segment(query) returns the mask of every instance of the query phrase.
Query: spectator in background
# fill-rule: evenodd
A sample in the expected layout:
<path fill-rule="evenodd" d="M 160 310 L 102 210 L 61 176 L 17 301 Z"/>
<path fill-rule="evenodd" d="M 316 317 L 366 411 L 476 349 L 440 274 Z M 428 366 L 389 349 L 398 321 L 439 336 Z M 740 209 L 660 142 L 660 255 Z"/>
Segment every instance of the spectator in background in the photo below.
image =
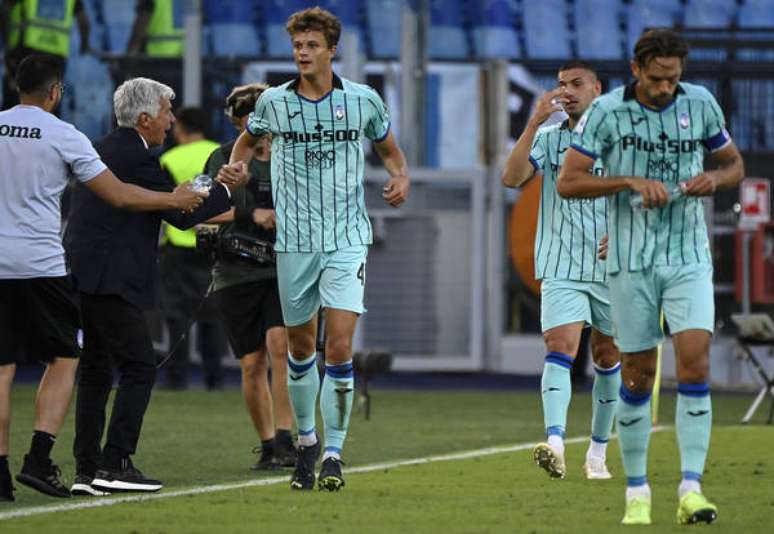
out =
<path fill-rule="evenodd" d="M 190 353 L 187 333 L 195 312 L 201 308 L 198 319 L 198 348 L 202 357 L 205 382 L 208 389 L 222 388 L 223 374 L 220 360 L 224 346 L 222 330 L 212 311 L 200 306 L 210 283 L 210 266 L 206 256 L 196 249 L 196 235 L 193 229 L 181 230 L 167 224 L 164 231 L 165 241 L 161 256 L 162 288 L 162 307 L 173 346 L 181 337 L 185 337 L 176 347 L 169 362 L 165 366 L 165 386 L 170 389 L 187 389 L 189 380 Z M 208 114 L 202 108 L 181 108 L 177 113 L 173 133 L 177 146 L 164 153 L 160 159 L 162 168 L 176 184 L 187 182 L 201 173 L 210 154 L 219 147 L 216 142 L 205 139 L 205 132 L 208 128 Z"/>
<path fill-rule="evenodd" d="M 183 26 L 184 2 L 172 0 L 138 0 L 135 20 L 128 45 L 127 54 L 134 55 L 142 53 L 154 57 L 181 57 L 184 49 L 184 33 Z"/>
<path fill-rule="evenodd" d="M 251 419 L 261 441 L 259 460 L 252 468 L 258 470 L 271 470 L 279 466 L 290 467 L 295 466 L 295 454 L 291 434 L 293 413 L 290 404 L 287 381 L 287 342 L 279 296 L 275 263 L 259 263 L 231 254 L 223 253 L 218 258 L 213 270 L 214 292 L 213 297 L 223 317 L 232 349 L 239 361 L 242 372 L 242 391 Z M 255 153 L 248 166 L 249 178 L 245 187 L 234 190 L 233 200 L 234 208 L 210 221 L 222 223 L 219 233 L 221 237 L 239 236 L 248 240 L 274 244 L 276 236 L 270 174 L 270 136 L 265 136 L 257 142 Z M 227 99 L 226 114 L 240 133 L 244 131 L 249 115 L 267 85 L 252 84 L 235 88 Z M 211 176 L 215 176 L 223 164 L 228 163 L 234 144 L 233 140 L 212 153 L 207 163 L 206 171 Z M 271 387 L 267 378 L 271 359 Z"/>
<path fill-rule="evenodd" d="M 65 71 L 66 61 L 70 53 L 70 36 L 73 20 L 77 20 L 81 41 L 80 54 L 89 53 L 90 22 L 81 0 L 71 0 L 44 4 L 36 0 L 2 0 L 0 7 L 0 32 L 2 32 L 2 46 L 5 50 L 5 76 L 3 80 L 3 109 L 9 109 L 19 102 L 14 82 L 18 65 L 26 57 L 32 54 L 49 54 L 58 58 L 62 63 L 62 70 Z"/>

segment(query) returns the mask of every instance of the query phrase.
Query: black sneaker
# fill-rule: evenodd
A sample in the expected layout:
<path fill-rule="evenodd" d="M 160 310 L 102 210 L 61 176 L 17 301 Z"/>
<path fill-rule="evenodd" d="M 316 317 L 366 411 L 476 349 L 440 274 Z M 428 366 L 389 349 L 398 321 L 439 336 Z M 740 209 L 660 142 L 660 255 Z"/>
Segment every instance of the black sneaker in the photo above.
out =
<path fill-rule="evenodd" d="M 339 459 L 332 457 L 327 457 L 322 463 L 318 479 L 318 490 L 339 491 L 345 484 L 342 474 L 341 466 L 344 463 Z"/>
<path fill-rule="evenodd" d="M 290 488 L 296 490 L 313 490 L 315 481 L 315 465 L 321 451 L 321 444 L 318 436 L 318 440 L 313 446 L 303 446 L 299 445 L 297 449 L 297 455 L 295 469 L 291 479 Z"/>
<path fill-rule="evenodd" d="M 24 463 L 20 473 L 15 477 L 18 482 L 47 495 L 63 498 L 68 498 L 71 496 L 70 492 L 62 482 L 57 478 L 62 475 L 59 467 L 52 462 L 50 458 L 41 461 L 28 454 L 24 458 Z"/>
<path fill-rule="evenodd" d="M 83 496 L 103 496 L 110 495 L 110 493 L 93 487 L 92 484 L 94 477 L 84 474 L 76 474 L 74 482 L 70 490 L 72 495 Z"/>
<path fill-rule="evenodd" d="M 278 446 L 275 452 L 275 456 L 280 466 L 284 468 L 290 468 L 295 467 L 296 463 L 297 455 L 297 450 L 292 444 L 288 447 L 282 446 Z"/>
<path fill-rule="evenodd" d="M 104 468 L 97 471 L 93 480 L 91 486 L 101 491 L 114 492 L 155 492 L 160 490 L 163 486 L 162 481 L 146 478 L 139 469 L 135 468 L 129 458 L 123 458 L 120 463 L 120 468 Z"/>
<path fill-rule="evenodd" d="M 4 501 L 11 502 L 15 500 L 13 493 L 15 489 L 13 485 L 11 476 L 9 468 L 6 466 L 4 469 L 0 470 L 0 502 Z"/>
<path fill-rule="evenodd" d="M 258 471 L 274 471 L 280 469 L 281 465 L 275 456 L 273 451 L 267 449 L 263 449 L 259 446 L 257 446 L 251 451 L 255 454 L 260 454 L 258 461 L 251 468 L 251 470 Z"/>

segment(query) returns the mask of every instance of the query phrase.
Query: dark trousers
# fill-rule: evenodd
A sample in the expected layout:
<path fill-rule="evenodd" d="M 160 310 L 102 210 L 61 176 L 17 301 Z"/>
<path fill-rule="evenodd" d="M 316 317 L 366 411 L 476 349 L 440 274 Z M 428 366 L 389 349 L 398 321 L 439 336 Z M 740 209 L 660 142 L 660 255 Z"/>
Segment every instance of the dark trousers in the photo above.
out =
<path fill-rule="evenodd" d="M 117 295 L 90 295 L 81 293 L 81 308 L 84 337 L 84 348 L 80 363 L 80 375 L 76 405 L 76 431 L 74 450 L 78 473 L 91 475 L 100 467 L 117 468 L 121 460 L 135 453 L 144 417 L 150 398 L 156 375 L 156 361 L 151 339 L 143 312 Z M 106 419 L 106 406 L 113 382 L 113 367 L 118 371 L 119 378 L 104 449 L 100 447 Z"/>
<path fill-rule="evenodd" d="M 170 387 L 185 387 L 188 383 L 190 363 L 189 339 L 188 335 L 191 319 L 196 312 L 198 328 L 197 348 L 201 355 L 205 380 L 207 387 L 219 386 L 223 379 L 223 371 L 221 357 L 225 350 L 225 334 L 213 306 L 208 299 L 203 304 L 202 300 L 210 284 L 210 267 L 205 256 L 195 249 L 165 245 L 161 252 L 162 292 L 163 310 L 172 345 L 184 336 L 178 344 L 169 362 L 164 366 L 166 377 L 166 385 Z"/>

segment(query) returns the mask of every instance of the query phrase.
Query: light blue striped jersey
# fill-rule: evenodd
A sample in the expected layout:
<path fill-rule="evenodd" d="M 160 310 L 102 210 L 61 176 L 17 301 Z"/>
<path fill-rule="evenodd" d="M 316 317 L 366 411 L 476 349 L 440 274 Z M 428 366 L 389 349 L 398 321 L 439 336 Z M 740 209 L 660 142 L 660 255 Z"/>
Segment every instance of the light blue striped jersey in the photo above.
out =
<path fill-rule="evenodd" d="M 659 111 L 640 104 L 636 98 L 634 84 L 616 89 L 595 99 L 576 127 L 572 147 L 591 157 L 601 160 L 608 176 L 636 176 L 663 181 L 667 187 L 686 181 L 703 172 L 705 152 L 723 149 L 731 140 L 726 130 L 723 114 L 711 93 L 703 87 L 687 83 L 679 83 L 673 102 Z M 636 271 L 656 265 L 681 265 L 711 262 L 702 197 L 682 196 L 664 207 L 646 210 L 632 208 L 629 203 L 631 192 L 627 189 L 610 197 L 610 231 L 608 259 L 608 274 L 621 270 Z"/>
<path fill-rule="evenodd" d="M 606 197 L 587 199 L 562 199 L 556 189 L 557 178 L 566 152 L 572 142 L 572 132 L 566 122 L 539 129 L 533 144 L 529 158 L 537 173 L 542 173 L 543 177 L 535 247 L 535 271 L 537 279 L 558 279 L 578 281 L 605 282 L 605 264 L 597 258 L 598 243 L 607 232 Z M 603 175 L 601 162 L 595 162 L 593 173 Z"/>
<path fill-rule="evenodd" d="M 272 188 L 277 224 L 276 250 L 282 252 L 328 252 L 356 245 L 369 245 L 372 241 L 372 229 L 365 207 L 364 180 L 365 159 L 362 144 L 364 136 L 379 143 L 387 137 L 390 125 L 387 110 L 380 96 L 371 88 L 333 75 L 333 90 L 318 100 L 308 100 L 297 93 L 299 78 L 264 91 L 249 118 L 247 129 L 254 137 L 272 133 L 271 166 Z"/>

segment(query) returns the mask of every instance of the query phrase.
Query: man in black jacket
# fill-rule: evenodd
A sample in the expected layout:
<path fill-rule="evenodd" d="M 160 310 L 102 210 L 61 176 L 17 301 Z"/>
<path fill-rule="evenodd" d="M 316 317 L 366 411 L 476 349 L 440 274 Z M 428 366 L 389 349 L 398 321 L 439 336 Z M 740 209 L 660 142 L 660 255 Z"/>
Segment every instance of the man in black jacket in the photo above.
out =
<path fill-rule="evenodd" d="M 77 466 L 72 493 L 92 495 L 115 491 L 158 491 L 163 483 L 145 477 L 132 463 L 130 457 L 135 452 L 142 423 L 156 375 L 156 361 L 143 310 L 154 306 L 158 283 L 157 244 L 161 219 L 181 228 L 187 228 L 230 209 L 230 193 L 224 184 L 215 184 L 203 206 L 191 215 L 173 211 L 138 214 L 117 211 L 81 186 L 73 194 L 69 226 L 64 240 L 75 285 L 80 294 L 84 336 L 76 410 L 76 431 L 74 450 Z M 157 157 L 148 150 L 161 145 L 174 119 L 171 111 L 172 89 L 160 83 L 143 77 L 125 81 L 114 93 L 114 106 L 119 127 L 94 145 L 104 161 L 121 180 L 157 190 L 170 190 L 174 187 L 163 174 Z M 119 383 L 104 448 L 100 448 L 105 421 L 105 407 L 112 385 L 111 357 L 119 373 Z"/>

